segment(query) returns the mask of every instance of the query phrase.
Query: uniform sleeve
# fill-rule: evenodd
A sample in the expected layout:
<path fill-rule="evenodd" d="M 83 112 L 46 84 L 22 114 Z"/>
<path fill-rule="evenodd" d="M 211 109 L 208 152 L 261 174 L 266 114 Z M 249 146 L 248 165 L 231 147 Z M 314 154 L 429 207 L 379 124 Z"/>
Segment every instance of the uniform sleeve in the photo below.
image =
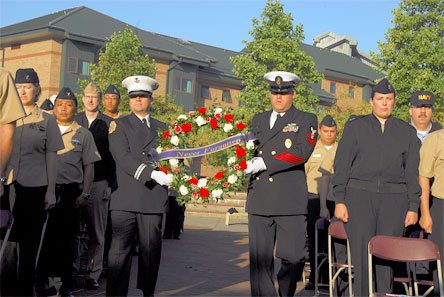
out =
<path fill-rule="evenodd" d="M 4 70 L 0 70 L 0 124 L 5 125 L 13 122 L 25 116 L 26 114 L 22 105 L 20 98 L 18 94 L 13 80 L 10 74 Z"/>
<path fill-rule="evenodd" d="M 334 201 L 338 203 L 345 203 L 345 195 L 346 187 L 348 183 L 350 176 L 351 168 L 354 160 L 357 154 L 357 141 L 353 125 L 354 123 L 350 122 L 345 125 L 343 135 L 338 145 L 335 157 L 334 164 L 334 174 L 332 180 L 333 189 L 333 193 L 335 198 Z"/>
<path fill-rule="evenodd" d="M 101 160 L 101 158 L 94 141 L 94 139 L 90 131 L 89 131 L 85 129 L 86 131 L 84 139 L 82 155 L 82 160 L 84 165 L 90 164 L 95 162 Z"/>
<path fill-rule="evenodd" d="M 429 134 L 425 139 L 420 149 L 419 175 L 424 176 L 422 177 L 430 178 L 434 177 L 434 168 L 437 157 L 437 154 L 435 148 L 437 148 L 437 139 L 434 134 Z"/>
<path fill-rule="evenodd" d="M 409 207 L 409 211 L 417 212 L 419 207 L 421 191 L 421 188 L 419 184 L 418 170 L 419 164 L 419 152 L 421 144 L 419 140 L 416 135 L 416 131 L 412 128 L 409 132 L 410 132 L 409 139 L 410 137 L 409 148 L 405 158 L 405 174 L 406 178 L 408 195 Z"/>
<path fill-rule="evenodd" d="M 313 114 L 309 114 L 300 128 L 293 138 L 293 145 L 284 152 L 276 154 L 264 155 L 263 158 L 267 168 L 267 172 L 271 175 L 281 171 L 283 171 L 306 162 L 309 158 L 314 149 L 316 141 L 317 117 Z"/>
<path fill-rule="evenodd" d="M 133 156 L 133 154 L 131 151 L 125 129 L 121 123 L 120 124 L 118 120 L 110 123 L 109 137 L 110 149 L 116 163 L 116 167 L 118 167 L 124 171 L 124 172 L 140 182 L 144 184 L 151 179 L 151 174 L 153 170 L 150 165 L 142 162 Z"/>
<path fill-rule="evenodd" d="M 55 118 L 53 116 L 49 116 L 46 129 L 47 136 L 46 145 L 46 151 L 51 152 L 55 152 L 63 149 L 64 145 L 62 137 Z"/>

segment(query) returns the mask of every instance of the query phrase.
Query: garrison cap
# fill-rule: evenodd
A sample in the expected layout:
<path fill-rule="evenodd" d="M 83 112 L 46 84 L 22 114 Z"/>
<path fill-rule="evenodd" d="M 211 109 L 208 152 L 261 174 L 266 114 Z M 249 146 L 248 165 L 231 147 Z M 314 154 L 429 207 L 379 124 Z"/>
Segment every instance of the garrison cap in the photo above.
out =
<path fill-rule="evenodd" d="M 295 74 L 289 72 L 281 71 L 272 71 L 274 72 L 269 72 L 264 75 L 264 78 L 269 85 L 269 90 L 271 91 L 282 92 L 293 90 L 295 84 L 299 82 L 300 78 Z"/>
<path fill-rule="evenodd" d="M 74 93 L 70 88 L 66 87 L 65 87 L 61 89 L 61 90 L 58 94 L 55 100 L 60 99 L 68 100 L 72 100 L 75 102 L 75 106 L 77 106 L 77 99 L 74 94 Z"/>
<path fill-rule="evenodd" d="M 154 90 L 156 90 L 159 86 L 158 82 L 154 79 L 147 76 L 132 76 L 125 78 L 122 82 L 122 86 L 128 90 L 128 94 L 131 98 L 131 96 L 143 95 L 147 95 L 151 96 Z"/>
<path fill-rule="evenodd" d="M 84 94 L 88 93 L 95 94 L 101 94 L 101 90 L 99 86 L 95 83 L 94 82 L 90 82 L 85 88 L 83 92 Z"/>
<path fill-rule="evenodd" d="M 53 110 L 54 106 L 50 99 L 45 99 L 40 106 L 41 109 L 46 111 L 50 111 Z"/>
<path fill-rule="evenodd" d="M 427 107 L 433 107 L 435 99 L 435 97 L 433 93 L 428 91 L 415 91 L 410 98 L 410 104 L 411 106 L 420 107 L 426 106 Z"/>
<path fill-rule="evenodd" d="M 331 115 L 326 115 L 322 120 L 320 124 L 320 126 L 332 127 L 336 127 L 337 125 L 336 121 L 333 119 Z"/>
<path fill-rule="evenodd" d="M 16 71 L 15 82 L 16 83 L 39 83 L 39 79 L 37 74 L 33 68 L 25 68 L 23 69 L 19 69 Z"/>
<path fill-rule="evenodd" d="M 396 92 L 394 88 L 390 82 L 385 78 L 384 78 L 373 87 L 371 97 L 372 99 L 375 93 L 387 94 L 392 93 L 396 95 Z"/>
<path fill-rule="evenodd" d="M 105 94 L 114 94 L 118 96 L 120 99 L 120 93 L 116 86 L 115 86 L 111 84 L 107 87 L 107 88 L 105 92 Z"/>

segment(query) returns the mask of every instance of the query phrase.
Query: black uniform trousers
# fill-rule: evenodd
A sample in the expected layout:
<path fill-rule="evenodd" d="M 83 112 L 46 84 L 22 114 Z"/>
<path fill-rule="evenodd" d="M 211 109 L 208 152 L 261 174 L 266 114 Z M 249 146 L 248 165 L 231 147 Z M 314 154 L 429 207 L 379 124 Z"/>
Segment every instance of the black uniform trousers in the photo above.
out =
<path fill-rule="evenodd" d="M 442 270 L 444 274 L 444 263 L 443 259 L 444 251 L 444 199 L 441 199 L 434 197 L 431 200 L 430 212 L 433 222 L 432 233 L 429 238 L 431 240 L 438 246 L 440 252 L 441 258 Z M 439 291 L 438 276 L 436 266 L 432 267 L 433 272 L 434 286 L 435 287 L 434 291 L 436 296 L 439 296 Z"/>
<path fill-rule="evenodd" d="M 168 196 L 168 205 L 166 213 L 165 228 L 163 238 L 168 239 L 174 238 L 177 239 L 180 237 L 180 232 L 183 225 L 183 221 L 182 218 L 184 215 L 185 210 L 185 206 L 179 204 L 177 201 L 175 196 Z"/>
<path fill-rule="evenodd" d="M 132 249 L 134 245 L 134 241 L 135 233 L 137 232 L 139 240 L 138 271 L 137 288 L 143 291 L 144 296 L 150 296 L 154 294 L 157 279 L 161 256 L 161 242 L 162 214 L 147 214 L 113 210 L 111 211 L 112 231 L 112 240 L 108 260 L 108 274 L 106 292 L 106 296 L 127 296 L 129 283 L 132 260 Z"/>
<path fill-rule="evenodd" d="M 355 296 L 368 296 L 368 243 L 372 237 L 376 235 L 399 236 L 403 235 L 405 217 L 408 209 L 408 202 L 406 193 L 397 194 L 393 193 L 375 193 L 348 187 L 346 191 L 346 204 L 348 209 L 349 219 L 345 226 L 350 245 L 351 259 L 354 267 L 353 274 L 354 272 L 353 292 Z M 392 275 L 391 268 L 387 262 L 375 259 L 373 263 L 375 263 L 376 284 L 375 285 L 377 292 L 386 293 L 390 293 L 392 284 Z"/>
<path fill-rule="evenodd" d="M 48 281 L 48 276 L 60 276 L 65 289 L 71 290 L 73 286 L 73 261 L 75 236 L 76 236 L 79 223 L 79 211 L 75 206 L 75 202 L 81 191 L 77 183 L 69 184 L 56 184 L 56 194 L 57 202 L 54 208 L 49 211 L 49 216 L 39 262 L 37 269 L 37 276 L 39 280 L 39 284 L 43 289 Z"/>
<path fill-rule="evenodd" d="M 304 268 L 306 219 L 306 215 L 268 216 L 248 214 L 249 224 L 250 272 L 251 292 L 252 296 L 277 296 L 274 284 L 274 249 L 276 243 L 276 257 L 281 258 L 281 267 L 278 273 L 277 278 L 279 286 L 279 296 L 294 296 L 297 283 L 300 279 Z"/>
<path fill-rule="evenodd" d="M 13 211 L 14 217 L 14 221 L 13 230 L 19 246 L 18 286 L 18 292 L 20 296 L 32 296 L 33 292 L 33 287 L 35 279 L 35 269 L 37 253 L 42 233 L 42 229 L 46 216 L 46 212 L 44 208 L 45 204 L 45 198 L 47 186 L 35 187 L 25 187 L 16 182 L 14 184 L 16 197 Z"/>
<path fill-rule="evenodd" d="M 315 234 L 316 222 L 320 217 L 320 200 L 319 196 L 315 194 L 309 193 L 309 196 L 307 208 L 307 227 L 308 245 L 310 265 L 310 274 L 309 279 L 310 283 L 314 284 L 315 278 L 316 269 L 315 264 Z M 319 251 L 327 252 L 327 232 L 319 232 L 318 245 Z M 334 201 L 327 200 L 327 207 L 329 211 L 331 217 L 333 217 L 335 205 Z M 328 273 L 327 266 L 324 265 L 323 268 L 325 268 L 323 272 L 324 278 L 328 279 Z M 328 283 L 328 281 L 323 282 Z"/>

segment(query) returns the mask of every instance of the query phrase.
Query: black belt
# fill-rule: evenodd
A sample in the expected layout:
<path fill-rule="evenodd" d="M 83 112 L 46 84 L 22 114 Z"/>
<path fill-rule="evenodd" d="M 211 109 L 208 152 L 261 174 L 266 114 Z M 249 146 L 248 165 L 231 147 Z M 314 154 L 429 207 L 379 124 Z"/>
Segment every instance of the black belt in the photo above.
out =
<path fill-rule="evenodd" d="M 406 193 L 407 191 L 407 185 L 405 184 L 401 184 L 391 183 L 376 181 L 377 182 L 371 181 L 365 181 L 354 179 L 350 179 L 347 186 L 348 187 L 356 189 L 364 190 L 369 192 L 386 193 Z"/>

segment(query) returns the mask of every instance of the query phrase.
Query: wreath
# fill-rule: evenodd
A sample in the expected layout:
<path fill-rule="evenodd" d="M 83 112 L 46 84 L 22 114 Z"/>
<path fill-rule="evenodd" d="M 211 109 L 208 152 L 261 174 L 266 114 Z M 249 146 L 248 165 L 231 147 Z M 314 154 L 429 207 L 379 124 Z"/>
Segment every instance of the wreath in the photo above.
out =
<path fill-rule="evenodd" d="M 211 200 L 223 199 L 223 194 L 228 192 L 237 191 L 242 185 L 245 180 L 245 171 L 247 167 L 247 161 L 253 157 L 255 146 L 254 142 L 251 138 L 251 133 L 248 133 L 249 127 L 243 119 L 237 119 L 232 110 L 212 107 L 208 108 L 203 107 L 186 114 L 182 114 L 168 124 L 168 129 L 158 135 L 158 146 L 155 153 L 160 156 L 171 153 L 169 157 L 162 158 L 154 164 L 162 171 L 173 176 L 172 187 L 178 192 L 177 201 L 182 204 L 190 202 L 195 203 L 207 203 Z M 190 173 L 182 160 L 196 155 L 195 151 L 207 154 L 222 150 L 226 148 L 226 161 L 221 169 L 212 176 L 203 177 Z M 214 144 L 196 149 L 191 147 L 190 140 L 197 137 L 201 139 L 215 134 L 222 136 L 223 140 L 219 142 L 219 147 L 215 149 Z M 191 155 L 190 151 L 195 152 Z"/>

